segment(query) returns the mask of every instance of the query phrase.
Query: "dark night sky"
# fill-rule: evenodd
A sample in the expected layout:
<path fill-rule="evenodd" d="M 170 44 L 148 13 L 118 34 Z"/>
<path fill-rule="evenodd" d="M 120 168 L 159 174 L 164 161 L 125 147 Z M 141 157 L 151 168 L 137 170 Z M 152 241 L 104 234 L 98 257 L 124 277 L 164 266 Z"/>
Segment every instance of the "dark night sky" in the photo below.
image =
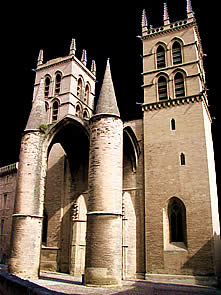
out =
<path fill-rule="evenodd" d="M 140 107 L 135 103 L 143 101 L 141 72 L 142 72 L 142 43 L 136 36 L 141 34 L 141 18 L 142 8 L 146 9 L 149 23 L 156 27 L 161 26 L 163 22 L 163 4 L 166 0 L 158 0 L 142 2 L 138 0 L 135 5 L 127 5 L 111 2 L 111 6 L 107 1 L 94 6 L 82 1 L 62 1 L 54 2 L 45 0 L 25 3 L 20 1 L 15 4 L 8 2 L 2 11 L 1 26 L 1 70 L 2 74 L 0 119 L 1 133 L 1 147 L 0 166 L 9 164 L 18 161 L 21 134 L 26 124 L 31 107 L 32 95 L 35 72 L 31 69 L 35 69 L 39 50 L 44 49 L 44 61 L 61 56 L 68 55 L 71 39 L 75 37 L 77 46 L 76 56 L 80 59 L 83 48 L 87 50 L 89 67 L 93 58 L 97 65 L 97 80 L 96 95 L 98 95 L 103 77 L 107 58 L 110 58 L 113 80 L 120 109 L 123 119 L 136 117 Z M 204 59 L 211 115 L 216 118 L 212 125 L 216 163 L 217 177 L 217 183 L 220 191 L 221 161 L 219 154 L 221 144 L 219 139 L 220 113 L 221 104 L 218 97 L 217 72 L 218 61 L 217 56 L 217 46 L 213 39 L 218 27 L 219 8 L 214 5 L 209 6 L 205 1 L 192 0 L 192 4 L 198 25 L 204 51 L 207 55 Z M 186 0 L 168 0 L 167 3 L 171 22 L 186 19 Z"/>

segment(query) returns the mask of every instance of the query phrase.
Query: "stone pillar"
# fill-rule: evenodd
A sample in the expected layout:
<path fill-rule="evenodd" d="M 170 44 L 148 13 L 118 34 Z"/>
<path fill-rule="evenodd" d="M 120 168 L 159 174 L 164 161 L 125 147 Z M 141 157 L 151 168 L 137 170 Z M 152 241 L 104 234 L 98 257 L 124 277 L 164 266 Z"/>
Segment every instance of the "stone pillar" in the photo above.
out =
<path fill-rule="evenodd" d="M 85 281 L 86 285 L 120 285 L 122 277 L 122 153 L 123 131 L 123 125 L 121 120 L 118 116 L 106 114 L 92 116 L 90 128 L 90 146 L 89 169 L 89 198 L 88 203 L 87 226 L 86 258 L 85 273 Z"/>
<path fill-rule="evenodd" d="M 41 238 L 43 212 L 44 187 L 46 171 L 46 160 L 42 154 L 42 149 L 43 135 L 38 131 L 28 131 L 30 132 L 25 132 L 21 142 L 20 159 L 17 180 L 16 197 L 12 225 L 11 252 L 9 263 L 9 271 L 17 276 L 25 278 L 37 278 L 39 273 Z"/>

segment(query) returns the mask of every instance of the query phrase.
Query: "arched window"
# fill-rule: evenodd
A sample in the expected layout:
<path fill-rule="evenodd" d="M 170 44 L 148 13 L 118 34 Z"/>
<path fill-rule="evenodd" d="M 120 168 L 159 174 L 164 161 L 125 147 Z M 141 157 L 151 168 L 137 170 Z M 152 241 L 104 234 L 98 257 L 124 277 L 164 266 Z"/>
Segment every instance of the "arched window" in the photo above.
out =
<path fill-rule="evenodd" d="M 176 124 L 175 119 L 171 119 L 171 130 L 174 130 L 172 131 L 176 130 Z"/>
<path fill-rule="evenodd" d="M 173 44 L 172 48 L 173 64 L 176 65 L 174 64 L 178 64 L 182 63 L 182 55 L 181 46 L 179 42 L 175 41 Z"/>
<path fill-rule="evenodd" d="M 55 93 L 56 95 L 60 93 L 61 85 L 61 80 L 62 76 L 61 73 L 57 73 L 56 75 L 55 82 Z"/>
<path fill-rule="evenodd" d="M 164 47 L 161 45 L 159 45 L 157 49 L 157 68 L 161 68 L 166 67 L 165 51 Z"/>
<path fill-rule="evenodd" d="M 168 206 L 168 214 L 169 224 L 170 238 L 170 242 L 182 242 L 186 244 L 187 243 L 186 218 L 186 210 L 185 206 L 181 200 L 175 197 L 174 197 L 170 199 Z"/>
<path fill-rule="evenodd" d="M 78 104 L 76 107 L 76 116 L 80 117 L 81 115 L 81 108 Z"/>
<path fill-rule="evenodd" d="M 89 94 L 90 88 L 89 90 L 89 85 L 87 84 L 85 88 L 85 89 L 84 101 L 87 105 L 89 101 Z"/>
<path fill-rule="evenodd" d="M 45 90 L 44 95 L 45 93 L 45 98 L 48 98 L 50 89 L 50 86 L 51 80 L 49 76 L 48 75 L 45 79 Z"/>
<path fill-rule="evenodd" d="M 180 165 L 183 166 L 186 164 L 185 156 L 184 153 L 181 153 L 180 156 Z"/>
<path fill-rule="evenodd" d="M 84 110 L 83 115 L 84 120 L 85 119 L 89 119 L 89 115 L 87 111 L 88 110 Z"/>
<path fill-rule="evenodd" d="M 52 109 L 52 122 L 54 122 L 58 120 L 58 115 L 59 105 L 58 101 L 54 101 Z"/>
<path fill-rule="evenodd" d="M 77 97 L 80 99 L 82 99 L 83 91 L 83 83 L 81 78 L 78 79 L 77 92 Z"/>
<path fill-rule="evenodd" d="M 163 100 L 168 99 L 167 86 L 167 80 L 164 76 L 160 76 L 158 79 L 158 90 L 159 100 Z"/>
<path fill-rule="evenodd" d="M 185 95 L 184 77 L 182 73 L 180 72 L 176 73 L 176 74 L 174 78 L 175 86 L 175 94 L 176 98 L 180 97 L 184 97 Z"/>

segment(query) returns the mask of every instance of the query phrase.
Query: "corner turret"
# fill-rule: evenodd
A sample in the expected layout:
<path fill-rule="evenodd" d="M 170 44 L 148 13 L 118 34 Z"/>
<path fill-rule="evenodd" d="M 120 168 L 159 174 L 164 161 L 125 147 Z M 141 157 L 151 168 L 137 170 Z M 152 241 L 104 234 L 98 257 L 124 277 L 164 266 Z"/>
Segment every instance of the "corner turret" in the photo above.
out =
<path fill-rule="evenodd" d="M 47 115 L 45 107 L 44 92 L 44 81 L 43 77 L 40 81 L 40 83 L 36 96 L 33 101 L 32 107 L 27 124 L 25 130 L 25 131 L 32 130 L 38 130 L 41 124 L 46 124 L 47 122 Z"/>
<path fill-rule="evenodd" d="M 87 222 L 87 234 L 85 272 L 85 281 L 86 285 L 120 285 L 122 276 L 122 184 L 123 134 L 123 125 L 118 108 L 108 60 L 101 90 L 95 115 L 90 118 L 90 140 L 88 192 L 89 192 Z"/>

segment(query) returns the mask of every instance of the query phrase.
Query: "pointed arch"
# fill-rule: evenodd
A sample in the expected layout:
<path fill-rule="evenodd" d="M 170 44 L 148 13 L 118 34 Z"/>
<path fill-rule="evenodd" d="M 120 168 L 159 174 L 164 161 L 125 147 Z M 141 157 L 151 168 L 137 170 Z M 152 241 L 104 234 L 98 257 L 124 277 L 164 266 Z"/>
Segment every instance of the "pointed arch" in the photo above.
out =
<path fill-rule="evenodd" d="M 168 205 L 168 210 L 169 230 L 169 239 L 170 243 L 183 242 L 186 246 L 187 244 L 187 238 L 186 217 L 186 208 L 182 200 L 176 197 L 173 197 L 169 200 Z"/>
<path fill-rule="evenodd" d="M 78 117 L 82 117 L 82 107 L 80 103 L 79 102 L 76 106 L 76 111 L 75 115 Z"/>
<path fill-rule="evenodd" d="M 129 157 L 130 158 L 132 171 L 135 172 L 137 168 L 138 164 L 138 160 L 141 152 L 140 149 L 139 144 L 137 140 L 136 136 L 130 126 L 126 126 L 123 131 L 124 131 L 124 143 L 123 145 L 124 149 L 124 153 L 127 153 Z"/>
<path fill-rule="evenodd" d="M 87 109 L 85 108 L 83 111 L 83 119 L 87 119 L 85 120 L 89 119 L 89 113 Z"/>

